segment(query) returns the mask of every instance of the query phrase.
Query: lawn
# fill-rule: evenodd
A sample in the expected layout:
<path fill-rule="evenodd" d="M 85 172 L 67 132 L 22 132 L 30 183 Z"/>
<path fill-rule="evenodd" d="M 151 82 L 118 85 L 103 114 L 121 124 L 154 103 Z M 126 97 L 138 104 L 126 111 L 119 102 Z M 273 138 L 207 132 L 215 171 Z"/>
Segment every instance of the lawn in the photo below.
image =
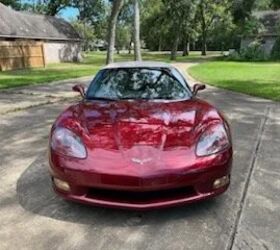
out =
<path fill-rule="evenodd" d="M 226 62 L 219 61 L 215 62 L 202 63 L 189 69 L 189 73 L 196 79 L 205 83 L 218 87 L 234 91 L 244 93 L 249 95 L 261 97 L 277 101 L 280 101 L 280 63 L 253 63 L 231 62 Z"/>
<path fill-rule="evenodd" d="M 202 62 L 202 63 L 189 69 L 189 73 L 196 79 L 211 85 L 251 95 L 265 98 L 280 101 L 280 63 L 254 63 L 232 62 L 218 60 L 221 53 L 215 52 L 209 53 L 208 57 L 201 57 L 199 52 L 193 52 L 187 57 L 183 57 L 179 55 L 176 62 Z M 35 69 L 0 72 L 0 89 L 17 87 L 27 85 L 32 85 L 60 80 L 94 75 L 104 64 L 106 55 L 105 52 L 92 52 L 86 54 L 82 63 L 69 63 L 53 64 L 49 65 L 45 68 Z M 143 54 L 143 59 L 156 61 L 171 62 L 169 53 L 147 52 Z M 133 60 L 133 55 L 123 54 L 114 56 L 116 61 L 124 61 Z"/>
<path fill-rule="evenodd" d="M 105 61 L 106 53 L 104 52 L 92 52 L 86 54 L 84 59 L 82 63 L 71 63 L 51 64 L 44 68 L 23 70 L 11 71 L 0 72 L 0 89 L 17 87 L 27 85 L 32 85 L 54 81 L 93 75 L 104 65 Z M 199 52 L 193 52 L 190 56 L 186 57 L 178 56 L 177 62 L 180 62 L 197 61 L 197 62 L 202 61 L 213 60 L 221 54 L 217 52 L 211 52 L 208 57 L 205 58 L 201 57 Z M 152 60 L 159 61 L 170 62 L 170 55 L 167 53 L 143 53 L 143 60 Z M 133 60 L 133 55 L 123 54 L 114 56 L 116 61 L 124 61 Z"/>

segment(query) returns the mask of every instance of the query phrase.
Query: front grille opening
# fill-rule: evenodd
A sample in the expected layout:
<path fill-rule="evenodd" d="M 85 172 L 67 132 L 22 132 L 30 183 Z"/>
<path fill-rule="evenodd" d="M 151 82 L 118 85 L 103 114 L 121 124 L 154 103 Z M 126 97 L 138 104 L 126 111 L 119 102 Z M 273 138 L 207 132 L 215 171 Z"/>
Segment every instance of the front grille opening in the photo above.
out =
<path fill-rule="evenodd" d="M 197 195 L 193 187 L 182 187 L 184 188 L 171 189 L 167 190 L 151 191 L 139 192 L 127 191 L 111 190 L 92 188 L 89 189 L 87 196 L 88 198 L 100 200 L 111 201 L 126 203 L 137 203 L 142 204 L 140 203 L 159 202 L 173 200 L 186 198 L 191 197 Z"/>

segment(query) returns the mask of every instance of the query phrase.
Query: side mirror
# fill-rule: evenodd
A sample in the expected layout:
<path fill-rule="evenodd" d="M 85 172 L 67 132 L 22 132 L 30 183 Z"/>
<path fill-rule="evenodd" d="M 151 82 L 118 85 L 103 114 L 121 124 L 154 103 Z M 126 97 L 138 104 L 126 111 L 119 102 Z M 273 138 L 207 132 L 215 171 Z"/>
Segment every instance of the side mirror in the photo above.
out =
<path fill-rule="evenodd" d="M 203 84 L 195 84 L 193 88 L 193 95 L 196 96 L 197 95 L 199 91 L 206 89 L 206 86 Z"/>
<path fill-rule="evenodd" d="M 81 84 L 73 86 L 72 90 L 75 92 L 79 92 L 83 99 L 84 97 L 85 99 L 85 86 Z"/>

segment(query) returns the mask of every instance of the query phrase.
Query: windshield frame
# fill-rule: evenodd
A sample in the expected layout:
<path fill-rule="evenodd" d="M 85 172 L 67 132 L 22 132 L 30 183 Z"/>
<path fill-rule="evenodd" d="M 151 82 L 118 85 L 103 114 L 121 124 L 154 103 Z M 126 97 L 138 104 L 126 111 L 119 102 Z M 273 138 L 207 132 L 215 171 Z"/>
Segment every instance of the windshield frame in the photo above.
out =
<path fill-rule="evenodd" d="M 165 67 L 122 67 L 118 68 L 109 68 L 101 69 L 96 75 L 91 82 L 87 90 L 85 95 L 85 99 L 89 101 L 96 100 L 102 100 L 106 101 L 106 99 L 108 99 L 108 101 L 127 101 L 134 100 L 136 101 L 141 100 L 157 102 L 177 102 L 182 101 L 189 100 L 193 98 L 193 94 L 190 87 L 187 82 L 185 77 L 184 76 L 179 70 L 174 67 L 169 67 L 171 68 Z M 157 99 L 134 98 L 128 99 L 130 98 L 123 98 L 113 99 L 109 98 L 101 98 L 89 96 L 89 93 L 94 84 L 98 81 L 99 77 L 103 74 L 104 71 L 117 70 L 124 70 L 126 69 L 136 69 L 143 70 L 141 69 L 154 70 L 158 70 L 166 72 L 173 78 L 180 83 L 182 87 L 186 90 L 187 94 L 188 95 L 184 98 L 172 99 L 157 98 Z M 172 70 L 176 71 L 176 73 L 180 76 L 180 80 L 175 74 L 173 74 Z"/>

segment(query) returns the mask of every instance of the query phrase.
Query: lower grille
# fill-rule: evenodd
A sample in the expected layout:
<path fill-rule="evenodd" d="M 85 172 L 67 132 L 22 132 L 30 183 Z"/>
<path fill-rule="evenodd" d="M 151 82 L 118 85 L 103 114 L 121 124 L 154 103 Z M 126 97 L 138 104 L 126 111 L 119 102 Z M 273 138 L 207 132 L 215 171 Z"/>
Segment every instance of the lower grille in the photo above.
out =
<path fill-rule="evenodd" d="M 165 190 L 153 191 L 137 192 L 129 191 L 109 190 L 93 188 L 90 188 L 87 195 L 88 198 L 108 201 L 112 201 L 126 203 L 140 203 L 159 202 L 170 200 L 175 200 L 177 199 L 191 197 L 197 195 L 193 187 L 185 187 L 181 188 Z"/>

